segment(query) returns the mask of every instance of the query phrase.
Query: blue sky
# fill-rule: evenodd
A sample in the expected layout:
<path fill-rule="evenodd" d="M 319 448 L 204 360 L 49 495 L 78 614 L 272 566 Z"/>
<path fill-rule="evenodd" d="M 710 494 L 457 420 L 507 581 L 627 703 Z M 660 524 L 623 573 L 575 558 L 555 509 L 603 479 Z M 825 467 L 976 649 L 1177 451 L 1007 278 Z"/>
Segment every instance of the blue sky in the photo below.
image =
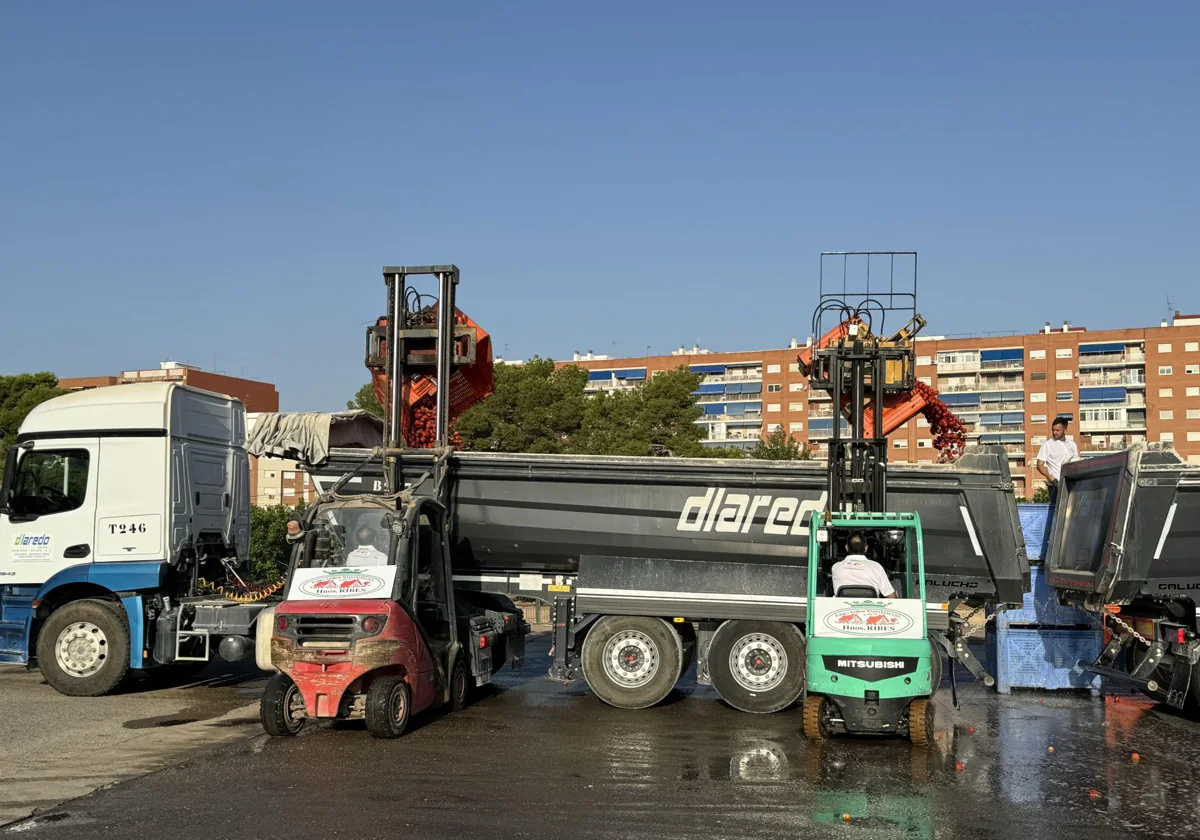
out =
<path fill-rule="evenodd" d="M 463 270 L 459 304 L 488 329 L 509 358 L 568 357 L 574 349 L 636 355 L 696 342 L 720 350 L 776 347 L 808 333 L 821 250 L 918 250 L 922 310 L 935 334 L 1035 329 L 1047 319 L 1099 328 L 1158 324 L 1169 299 L 1182 311 L 1200 311 L 1196 258 L 1200 65 L 1200 5 L 944 4 L 443 4 L 258 2 L 251 4 L 5 4 L 0 14 L 0 270 L 6 319 L 0 334 L 0 372 L 50 369 L 62 376 L 104 374 L 172 358 L 274 381 L 286 410 L 337 410 L 363 381 L 363 330 L 384 308 L 381 265 L 454 262 Z"/>

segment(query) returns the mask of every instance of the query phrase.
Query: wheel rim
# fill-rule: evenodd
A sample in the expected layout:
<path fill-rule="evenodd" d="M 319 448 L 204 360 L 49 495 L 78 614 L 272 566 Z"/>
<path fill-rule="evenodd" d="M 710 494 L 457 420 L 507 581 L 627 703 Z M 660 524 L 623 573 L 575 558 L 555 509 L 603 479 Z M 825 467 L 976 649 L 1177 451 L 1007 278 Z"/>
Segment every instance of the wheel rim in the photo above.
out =
<path fill-rule="evenodd" d="M 729 668 L 735 680 L 741 687 L 756 693 L 768 691 L 779 685 L 787 675 L 788 661 L 786 652 L 778 640 L 771 636 L 759 633 L 752 633 L 742 637 L 732 646 L 729 656 Z"/>
<path fill-rule="evenodd" d="M 829 735 L 832 731 L 833 706 L 827 699 L 823 699 L 818 712 L 819 727 L 822 735 Z"/>
<path fill-rule="evenodd" d="M 76 678 L 84 678 L 94 675 L 104 666 L 108 655 L 108 641 L 104 632 L 96 625 L 90 622 L 74 622 L 61 631 L 55 645 L 55 658 L 60 669 L 65 673 Z"/>
<path fill-rule="evenodd" d="M 466 690 L 466 669 L 460 665 L 455 672 L 456 678 L 454 687 L 455 697 L 460 704 L 465 700 Z"/>
<path fill-rule="evenodd" d="M 603 654 L 603 659 L 605 674 L 613 682 L 627 688 L 639 687 L 654 678 L 659 668 L 660 660 L 657 644 L 647 635 L 637 630 L 628 630 L 615 635 L 606 642 Z"/>
<path fill-rule="evenodd" d="M 398 684 L 393 688 L 390 700 L 389 705 L 391 719 L 394 725 L 398 726 L 402 725 L 405 719 L 406 711 L 406 699 L 403 684 Z"/>
<path fill-rule="evenodd" d="M 295 730 L 302 726 L 305 719 L 304 704 L 303 697 L 295 683 L 291 683 L 285 692 L 282 705 L 285 725 L 289 730 Z"/>

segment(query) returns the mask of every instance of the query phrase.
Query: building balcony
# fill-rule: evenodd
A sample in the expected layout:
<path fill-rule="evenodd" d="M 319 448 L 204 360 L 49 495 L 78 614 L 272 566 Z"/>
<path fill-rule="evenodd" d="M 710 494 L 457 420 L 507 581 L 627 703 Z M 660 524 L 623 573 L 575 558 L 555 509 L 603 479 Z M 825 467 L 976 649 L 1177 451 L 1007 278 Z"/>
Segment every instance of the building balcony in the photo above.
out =
<path fill-rule="evenodd" d="M 831 401 L 832 397 L 828 392 L 818 388 L 809 389 L 808 395 L 809 401 Z"/>
<path fill-rule="evenodd" d="M 722 384 L 731 383 L 760 382 L 762 379 L 762 372 L 743 372 L 727 373 L 723 375 L 715 374 L 708 374 L 704 376 L 703 381 L 706 384 Z"/>
<path fill-rule="evenodd" d="M 1112 431 L 1145 431 L 1147 427 L 1145 418 L 1127 418 L 1112 420 L 1079 420 L 1079 428 L 1082 433 Z"/>
<path fill-rule="evenodd" d="M 1145 388 L 1145 376 L 1144 371 L 1126 371 L 1109 373 L 1102 371 L 1092 371 L 1090 372 L 1081 372 L 1077 380 L 1080 387 L 1098 387 L 1111 386 L 1135 388 Z"/>
<path fill-rule="evenodd" d="M 1004 444 L 1002 445 L 1009 458 L 1010 459 L 1024 457 L 1026 453 L 1026 448 L 1024 444 L 1017 444 Z"/>
<path fill-rule="evenodd" d="M 980 369 L 983 374 L 1007 371 L 1019 371 L 1024 369 L 1024 360 L 1001 360 L 991 361 L 985 360 L 980 363 Z"/>
<path fill-rule="evenodd" d="M 1023 423 L 977 423 L 972 430 L 967 433 L 971 435 L 1003 433 L 1013 433 L 1026 431 Z"/>
<path fill-rule="evenodd" d="M 940 376 L 945 373 L 958 372 L 976 372 L 981 370 L 983 364 L 978 360 L 973 361 L 959 362 L 936 362 L 936 368 Z"/>
<path fill-rule="evenodd" d="M 1129 349 L 1122 353 L 1080 354 L 1079 359 L 1079 367 L 1113 366 L 1132 365 L 1141 365 L 1145 363 L 1145 351 L 1134 349 Z"/>
<path fill-rule="evenodd" d="M 833 414 L 832 404 L 818 408 L 810 408 L 807 416 L 811 419 L 831 418 Z"/>
<path fill-rule="evenodd" d="M 1008 411 L 1023 411 L 1025 408 L 1024 400 L 1018 401 L 991 402 L 985 401 L 981 402 L 978 409 L 972 408 L 972 410 L 978 410 L 983 412 Z"/>

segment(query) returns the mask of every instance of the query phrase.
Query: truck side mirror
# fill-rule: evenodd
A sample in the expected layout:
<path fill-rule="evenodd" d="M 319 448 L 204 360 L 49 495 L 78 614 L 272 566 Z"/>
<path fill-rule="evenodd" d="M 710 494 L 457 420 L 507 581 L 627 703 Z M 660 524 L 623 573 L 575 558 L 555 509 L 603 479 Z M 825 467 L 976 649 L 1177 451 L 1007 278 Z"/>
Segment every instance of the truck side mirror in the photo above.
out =
<path fill-rule="evenodd" d="M 0 487 L 0 513 L 9 514 L 9 500 L 20 452 L 20 446 L 12 446 L 7 450 L 2 483 Z"/>

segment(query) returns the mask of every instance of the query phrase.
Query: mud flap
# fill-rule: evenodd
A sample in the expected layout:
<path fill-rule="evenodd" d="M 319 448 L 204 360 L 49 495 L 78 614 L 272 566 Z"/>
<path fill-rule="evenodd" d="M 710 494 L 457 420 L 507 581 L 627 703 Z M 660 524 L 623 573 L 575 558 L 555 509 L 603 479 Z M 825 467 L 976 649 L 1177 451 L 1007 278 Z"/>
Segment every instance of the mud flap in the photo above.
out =
<path fill-rule="evenodd" d="M 507 651 L 511 664 L 511 669 L 518 670 L 523 668 L 525 658 L 526 636 L 528 626 L 522 621 L 520 626 L 512 628 L 507 635 L 506 641 Z"/>
<path fill-rule="evenodd" d="M 995 680 L 993 676 L 987 673 L 983 666 L 975 656 L 971 653 L 967 643 L 957 636 L 953 641 L 944 634 L 938 631 L 929 631 L 930 639 L 944 649 L 951 662 L 950 669 L 951 688 L 955 706 L 957 707 L 957 688 L 954 662 L 959 662 L 978 680 L 989 688 L 995 686 Z"/>

